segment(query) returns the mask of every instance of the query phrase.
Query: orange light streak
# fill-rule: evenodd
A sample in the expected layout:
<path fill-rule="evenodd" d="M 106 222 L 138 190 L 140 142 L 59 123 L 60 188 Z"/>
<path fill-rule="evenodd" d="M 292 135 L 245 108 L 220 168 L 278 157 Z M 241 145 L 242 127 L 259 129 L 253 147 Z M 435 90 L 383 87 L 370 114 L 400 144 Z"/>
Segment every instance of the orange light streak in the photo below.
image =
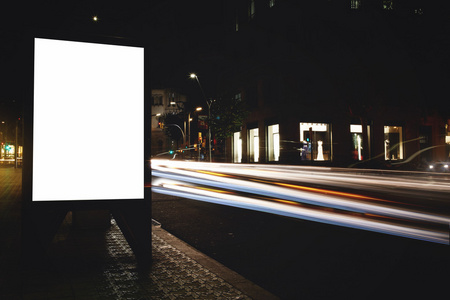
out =
<path fill-rule="evenodd" d="M 329 194 L 339 196 L 352 198 L 357 199 L 369 200 L 382 201 L 388 201 L 382 199 L 365 196 L 356 194 L 335 191 L 316 188 L 302 186 L 290 184 L 282 183 L 278 183 L 277 181 L 276 185 L 302 190 L 304 190 L 318 193 Z"/>

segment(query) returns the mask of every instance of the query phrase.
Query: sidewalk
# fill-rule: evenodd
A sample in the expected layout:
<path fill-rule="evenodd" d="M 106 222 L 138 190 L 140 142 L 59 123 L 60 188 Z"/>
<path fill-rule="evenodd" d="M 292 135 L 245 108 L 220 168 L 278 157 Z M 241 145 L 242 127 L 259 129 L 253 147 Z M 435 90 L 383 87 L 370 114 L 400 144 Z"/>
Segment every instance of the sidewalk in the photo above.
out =
<path fill-rule="evenodd" d="M 138 268 L 134 255 L 113 219 L 109 229 L 78 229 L 73 227 L 71 213 L 68 214 L 48 251 L 47 262 L 43 268 L 24 271 L 19 270 L 20 224 L 20 183 L 21 169 L 0 168 L 0 299 L 215 299 L 277 299 L 276 297 L 229 269 L 186 244 L 158 226 L 153 226 L 152 241 L 152 255 L 153 263 L 150 270 L 142 270 Z"/>

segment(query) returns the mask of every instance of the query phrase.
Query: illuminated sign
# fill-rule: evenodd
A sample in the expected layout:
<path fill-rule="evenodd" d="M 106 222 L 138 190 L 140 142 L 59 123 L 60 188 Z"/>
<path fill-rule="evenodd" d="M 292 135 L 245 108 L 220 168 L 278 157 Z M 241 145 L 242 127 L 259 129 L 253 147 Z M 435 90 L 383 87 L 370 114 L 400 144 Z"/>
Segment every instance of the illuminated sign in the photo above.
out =
<path fill-rule="evenodd" d="M 144 49 L 139 47 L 36 38 L 34 42 L 33 154 L 32 161 L 32 201 L 144 199 Z M 132 151 L 125 151 L 122 142 L 125 138 Z M 59 145 L 55 149 L 48 145 Z"/>

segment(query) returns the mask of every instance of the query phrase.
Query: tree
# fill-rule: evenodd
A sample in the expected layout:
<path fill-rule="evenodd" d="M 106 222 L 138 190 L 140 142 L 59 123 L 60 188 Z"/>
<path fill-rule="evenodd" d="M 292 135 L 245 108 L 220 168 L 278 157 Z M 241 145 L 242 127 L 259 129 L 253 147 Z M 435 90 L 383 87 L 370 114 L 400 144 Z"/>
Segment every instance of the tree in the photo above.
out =
<path fill-rule="evenodd" d="M 242 125 L 245 119 L 248 115 L 248 110 L 245 103 L 239 98 L 233 97 L 228 97 L 214 102 L 211 106 L 211 118 L 210 122 L 211 130 L 215 138 L 219 140 L 224 140 L 227 138 L 232 136 L 235 131 L 240 131 Z"/>

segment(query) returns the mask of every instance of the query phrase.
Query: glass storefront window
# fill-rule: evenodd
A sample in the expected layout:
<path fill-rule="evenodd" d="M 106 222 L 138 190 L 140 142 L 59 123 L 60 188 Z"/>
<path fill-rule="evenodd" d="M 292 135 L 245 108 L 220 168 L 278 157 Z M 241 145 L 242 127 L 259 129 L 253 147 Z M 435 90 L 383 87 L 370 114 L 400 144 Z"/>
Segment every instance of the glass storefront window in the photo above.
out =
<path fill-rule="evenodd" d="M 258 162 L 259 160 L 259 132 L 258 128 L 254 128 L 249 130 L 249 148 L 250 162 Z"/>
<path fill-rule="evenodd" d="M 311 160 L 311 154 L 314 161 L 324 161 L 331 160 L 332 157 L 331 152 L 331 135 L 330 124 L 324 123 L 300 123 L 300 141 L 303 142 L 303 147 L 300 152 L 301 158 L 303 160 Z"/>
<path fill-rule="evenodd" d="M 267 136 L 268 143 L 268 160 L 271 161 L 279 161 L 280 151 L 280 141 L 279 128 L 279 124 L 276 124 L 268 126 L 268 133 L 267 131 L 268 137 Z"/>
<path fill-rule="evenodd" d="M 242 143 L 241 132 L 235 132 L 233 135 L 233 162 L 237 163 L 241 163 L 242 161 Z"/>
<path fill-rule="evenodd" d="M 358 124 L 351 124 L 350 127 L 350 132 L 352 136 L 353 145 L 352 150 L 353 151 L 352 155 L 354 160 L 358 160 L 360 161 L 364 159 L 363 154 L 363 132 L 362 128 L 363 129 L 362 125 Z M 367 136 L 369 143 L 370 141 L 370 126 L 367 126 Z"/>
<path fill-rule="evenodd" d="M 384 136 L 385 156 L 385 160 L 396 160 L 403 159 L 403 145 L 402 126 L 384 126 Z"/>

